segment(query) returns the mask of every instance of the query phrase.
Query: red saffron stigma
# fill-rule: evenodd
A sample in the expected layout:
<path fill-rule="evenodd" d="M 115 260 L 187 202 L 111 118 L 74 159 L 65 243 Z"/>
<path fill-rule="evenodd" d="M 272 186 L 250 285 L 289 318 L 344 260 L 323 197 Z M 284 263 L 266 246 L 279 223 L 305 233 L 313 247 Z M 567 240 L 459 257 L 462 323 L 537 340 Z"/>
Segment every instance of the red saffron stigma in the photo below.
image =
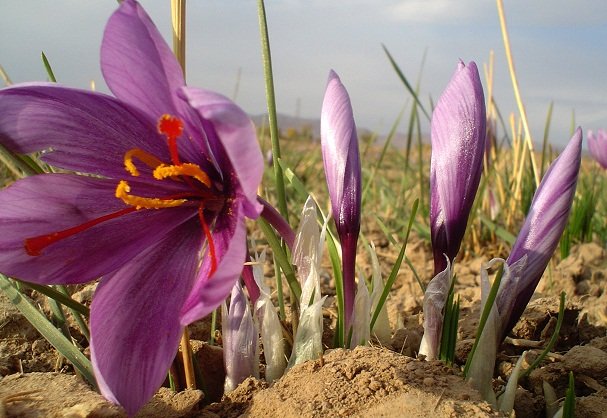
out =
<path fill-rule="evenodd" d="M 118 211 L 86 222 L 80 225 L 64 230 L 26 239 L 24 243 L 24 247 L 27 254 L 31 256 L 39 256 L 44 249 L 50 245 L 65 238 L 67 238 L 103 222 L 128 214 L 137 210 L 135 207 L 130 207 Z"/>
<path fill-rule="evenodd" d="M 173 165 L 181 165 L 178 153 L 177 142 L 177 138 L 182 135 L 184 127 L 183 122 L 177 117 L 166 114 L 164 114 L 158 121 L 157 127 L 159 132 L 167 137 L 169 151 Z"/>
<path fill-rule="evenodd" d="M 198 213 L 201 224 L 208 244 L 209 250 L 209 254 L 211 258 L 211 267 L 209 277 L 213 275 L 217 268 L 217 263 L 216 252 L 214 242 L 209 228 L 204 217 L 203 209 L 203 205 L 200 205 L 198 209 Z"/>

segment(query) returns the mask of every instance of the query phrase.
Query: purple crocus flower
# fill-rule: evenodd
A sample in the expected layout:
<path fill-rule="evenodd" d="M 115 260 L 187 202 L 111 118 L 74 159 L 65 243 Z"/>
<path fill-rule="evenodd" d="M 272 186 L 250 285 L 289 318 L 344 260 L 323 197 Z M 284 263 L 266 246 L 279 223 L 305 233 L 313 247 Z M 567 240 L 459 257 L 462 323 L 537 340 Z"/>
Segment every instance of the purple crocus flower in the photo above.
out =
<path fill-rule="evenodd" d="M 461 60 L 450 82 L 438 101 L 432 116 L 431 127 L 431 142 L 432 148 L 430 182 L 431 197 L 430 214 L 431 236 L 434 260 L 434 276 L 447 267 L 446 255 L 452 263 L 460 248 L 470 211 L 474 201 L 482 170 L 483 154 L 485 149 L 486 121 L 483 90 L 476 64 L 472 61 L 466 67 Z"/>
<path fill-rule="evenodd" d="M 519 275 L 514 275 L 507 283 L 502 283 L 496 299 L 498 311 L 501 319 L 501 328 L 498 332 L 501 342 L 517 322 L 531 298 L 544 271 L 557 246 L 568 219 L 575 193 L 581 159 L 582 131 L 578 128 L 565 149 L 551 165 L 542 180 L 534 196 L 527 216 L 506 262 L 511 267 L 525 256 L 526 261 Z"/>
<path fill-rule="evenodd" d="M 600 129 L 595 133 L 591 130 L 588 131 L 587 136 L 588 149 L 596 161 L 605 169 L 607 169 L 607 131 Z"/>
<path fill-rule="evenodd" d="M 346 334 L 349 328 L 353 311 L 355 290 L 355 263 L 357 242 L 360 229 L 361 195 L 361 169 L 356 128 L 349 96 L 335 71 L 330 72 L 321 112 L 321 142 L 325 173 L 332 206 L 333 216 L 341 243 L 344 293 L 345 325 Z"/>
<path fill-rule="evenodd" d="M 41 284 L 76 284 L 101 278 L 91 308 L 91 357 L 101 393 L 133 415 L 159 388 L 175 355 L 184 326 L 208 314 L 226 298 L 240 273 L 246 256 L 244 216 L 256 218 L 262 209 L 255 195 L 262 176 L 263 160 L 250 118 L 230 100 L 211 91 L 186 87 L 180 66 L 146 12 L 133 0 L 124 0 L 107 24 L 101 49 L 101 66 L 106 82 L 116 97 L 44 83 L 25 84 L 0 90 L 0 143 L 16 153 L 41 152 L 42 160 L 56 167 L 83 174 L 44 174 L 22 179 L 0 192 L 0 272 L 14 277 Z"/>

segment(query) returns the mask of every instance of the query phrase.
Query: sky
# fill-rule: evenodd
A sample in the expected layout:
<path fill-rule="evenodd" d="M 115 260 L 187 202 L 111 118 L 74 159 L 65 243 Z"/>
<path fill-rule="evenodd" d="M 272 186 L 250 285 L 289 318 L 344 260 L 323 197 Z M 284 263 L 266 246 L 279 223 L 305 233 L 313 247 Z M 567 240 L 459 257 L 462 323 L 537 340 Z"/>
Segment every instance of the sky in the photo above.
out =
<path fill-rule="evenodd" d="M 459 59 L 477 62 L 486 89 L 483 67 L 489 62 L 490 51 L 494 51 L 494 97 L 504 118 L 517 111 L 506 61 L 495 1 L 485 0 L 265 0 L 273 60 L 278 112 L 312 119 L 319 118 L 324 91 L 330 68 L 338 73 L 350 94 L 357 125 L 381 133 L 387 132 L 404 106 L 411 107 L 410 97 L 391 66 L 382 48 L 384 44 L 412 84 L 421 73 L 420 98 L 429 107 L 430 97 L 435 102 L 453 74 Z M 603 0 L 553 0 L 549 1 L 505 0 L 506 15 L 516 69 L 534 140 L 541 141 L 549 103 L 554 102 L 549 140 L 558 147 L 566 144 L 571 135 L 573 121 L 585 130 L 607 128 L 607 2 Z M 39 54 L 44 50 L 61 84 L 87 89 L 93 79 L 99 91 L 108 92 L 99 69 L 99 48 L 105 23 L 117 5 L 116 0 L 26 0 L 20 1 L 0 0 L 0 62 L 14 83 L 47 79 Z M 187 4 L 187 80 L 189 85 L 212 89 L 232 98 L 249 114 L 266 113 L 266 106 L 256 0 L 189 0 Z M 140 0 L 166 39 L 170 42 L 170 0 Z M 423 121 L 423 131 L 429 132 L 429 121 Z"/>

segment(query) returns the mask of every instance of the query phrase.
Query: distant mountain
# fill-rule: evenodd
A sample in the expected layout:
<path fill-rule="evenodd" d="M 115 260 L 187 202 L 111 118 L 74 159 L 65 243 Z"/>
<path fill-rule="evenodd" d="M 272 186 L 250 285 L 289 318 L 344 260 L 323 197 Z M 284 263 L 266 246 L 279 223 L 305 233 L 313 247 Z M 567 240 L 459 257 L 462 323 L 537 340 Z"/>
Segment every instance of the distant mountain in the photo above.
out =
<path fill-rule="evenodd" d="M 320 119 L 304 118 L 281 114 L 277 114 L 278 124 L 279 129 L 283 132 L 285 132 L 289 129 L 294 129 L 298 131 L 309 130 L 315 139 L 320 138 Z M 254 115 L 250 116 L 257 127 L 268 126 L 268 114 L 262 114 L 260 115 Z"/>

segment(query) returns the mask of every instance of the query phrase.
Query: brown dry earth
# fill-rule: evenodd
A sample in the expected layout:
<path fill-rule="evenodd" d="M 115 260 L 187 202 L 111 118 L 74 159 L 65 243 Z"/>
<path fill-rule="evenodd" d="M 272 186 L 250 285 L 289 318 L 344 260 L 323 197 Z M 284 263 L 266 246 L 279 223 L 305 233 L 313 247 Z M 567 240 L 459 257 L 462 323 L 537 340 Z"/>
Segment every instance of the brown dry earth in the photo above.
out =
<path fill-rule="evenodd" d="M 420 417 L 495 417 L 506 416 L 493 410 L 461 377 L 460 366 L 449 367 L 440 362 L 429 362 L 414 358 L 421 336 L 421 291 L 408 267 L 403 266 L 389 300 L 389 313 L 392 325 L 397 329 L 391 341 L 352 350 L 335 349 L 326 351 L 322 359 L 297 366 L 272 385 L 250 377 L 234 391 L 221 397 L 223 369 L 220 348 L 197 342 L 194 348 L 210 394 L 218 401 L 205 406 L 202 392 L 193 390 L 175 393 L 164 387 L 137 416 L 142 417 Z M 558 309 L 558 296 L 563 289 L 568 295 L 565 318 L 558 342 L 543 364 L 520 382 L 515 403 L 516 417 L 545 417 L 545 404 L 542 387 L 543 381 L 550 383 L 561 401 L 564 396 L 569 372 L 575 373 L 576 417 L 607 417 L 607 295 L 604 288 L 607 278 L 607 253 L 594 243 L 575 247 L 571 255 L 546 273 L 534 299 L 498 355 L 494 385 L 497 391 L 505 384 L 516 360 L 524 350 L 529 350 L 527 361 L 532 362 L 553 333 Z M 123 411 L 105 400 L 86 385 L 9 302 L 4 295 L 0 295 L 0 377 L 0 417 L 124 417 Z M 463 364 L 476 330 L 479 305 L 479 266 L 489 258 L 465 259 L 456 266 L 462 305 L 457 363 Z M 428 266 L 417 271 L 423 278 L 430 275 L 430 254 L 423 242 L 412 240 L 406 253 L 415 266 Z M 386 246 L 378 245 L 379 261 L 388 271 L 396 256 Z M 208 325 L 202 322 L 193 326 L 192 335 L 202 340 L 208 339 Z M 90 300 L 92 290 L 89 286 L 75 296 L 84 301 Z M 330 324 L 331 308 L 327 304 L 326 317 Z"/>

